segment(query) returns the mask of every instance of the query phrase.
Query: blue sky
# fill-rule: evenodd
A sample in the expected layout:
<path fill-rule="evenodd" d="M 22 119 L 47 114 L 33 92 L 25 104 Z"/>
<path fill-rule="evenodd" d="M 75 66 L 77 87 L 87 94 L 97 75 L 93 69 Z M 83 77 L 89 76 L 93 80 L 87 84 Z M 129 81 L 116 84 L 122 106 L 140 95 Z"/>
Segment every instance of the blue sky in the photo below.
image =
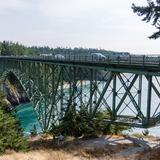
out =
<path fill-rule="evenodd" d="M 152 25 L 141 21 L 141 17 L 138 17 L 131 9 L 132 2 L 138 5 L 146 5 L 146 0 L 121 0 L 116 1 L 110 0 L 6 0 L 0 2 L 0 40 L 10 40 L 22 43 L 29 46 L 33 45 L 42 46 L 47 45 L 51 47 L 82 47 L 103 48 L 108 50 L 121 51 L 127 51 L 138 54 L 160 54 L 160 39 L 154 40 L 149 40 L 147 37 L 151 35 L 155 30 Z"/>

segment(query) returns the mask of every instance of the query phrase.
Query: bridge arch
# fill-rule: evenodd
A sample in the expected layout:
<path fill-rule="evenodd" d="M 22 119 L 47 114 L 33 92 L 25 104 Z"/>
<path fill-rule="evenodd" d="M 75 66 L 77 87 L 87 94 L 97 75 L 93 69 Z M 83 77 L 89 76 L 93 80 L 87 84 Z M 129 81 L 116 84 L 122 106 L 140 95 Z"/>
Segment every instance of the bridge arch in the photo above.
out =
<path fill-rule="evenodd" d="M 13 76 L 14 79 L 15 77 L 17 82 L 18 80 L 18 84 L 19 82 L 21 88 L 25 93 L 27 97 L 32 104 L 36 113 L 37 117 L 37 118 L 39 121 L 42 128 L 42 130 L 44 126 L 43 125 L 43 121 L 41 113 L 39 112 L 39 108 L 41 104 L 41 102 L 40 101 L 44 99 L 42 97 L 40 100 L 39 96 L 40 98 L 42 94 L 39 90 L 35 83 L 31 79 L 27 78 L 25 77 L 27 77 L 26 73 L 20 73 L 18 70 L 8 69 L 4 71 L 1 75 L 1 79 L 2 83 L 5 82 L 6 79 L 8 79 L 8 76 Z"/>

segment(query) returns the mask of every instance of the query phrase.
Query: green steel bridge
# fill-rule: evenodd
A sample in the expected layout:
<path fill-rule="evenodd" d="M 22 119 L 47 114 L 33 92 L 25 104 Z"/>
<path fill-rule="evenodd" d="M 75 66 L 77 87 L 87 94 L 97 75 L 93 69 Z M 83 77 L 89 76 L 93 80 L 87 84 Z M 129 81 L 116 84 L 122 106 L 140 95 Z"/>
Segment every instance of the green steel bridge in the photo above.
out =
<path fill-rule="evenodd" d="M 108 110 L 111 116 L 110 119 L 106 119 L 106 123 L 111 123 L 126 124 L 131 126 L 144 127 L 149 127 L 154 126 L 159 123 L 160 119 L 160 57 L 156 56 L 141 56 L 129 55 L 131 56 L 119 57 L 108 56 L 104 59 L 96 59 L 90 56 L 71 56 L 57 57 L 57 58 L 50 56 L 0 56 L 0 66 L 1 80 L 4 81 L 7 77 L 9 73 L 13 73 L 17 78 L 22 86 L 28 97 L 32 103 L 37 114 L 38 119 L 44 131 L 48 130 L 63 117 L 68 106 L 75 106 L 78 111 L 82 106 L 86 108 L 88 112 L 88 116 L 92 119 L 98 110 Z"/>

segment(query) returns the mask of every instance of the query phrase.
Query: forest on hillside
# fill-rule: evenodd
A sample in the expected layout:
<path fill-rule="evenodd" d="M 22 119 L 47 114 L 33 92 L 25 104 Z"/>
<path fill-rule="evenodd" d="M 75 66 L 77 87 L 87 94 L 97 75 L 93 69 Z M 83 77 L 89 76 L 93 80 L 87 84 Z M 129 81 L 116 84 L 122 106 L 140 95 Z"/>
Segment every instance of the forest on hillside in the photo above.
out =
<path fill-rule="evenodd" d="M 106 56 L 110 56 L 110 55 L 114 56 L 118 56 L 122 55 L 125 56 L 130 54 L 127 52 L 123 52 L 111 51 L 103 49 L 87 48 L 66 48 L 60 47 L 52 48 L 48 46 L 42 46 L 44 47 L 36 46 L 29 46 L 29 47 L 24 45 L 17 42 L 15 43 L 11 41 L 2 41 L 4 42 L 0 42 L 0 55 L 8 55 L 6 56 L 13 55 L 37 55 L 46 54 L 50 54 L 54 55 L 59 54 L 66 55 L 64 54 L 79 55 L 90 55 L 92 53 L 101 53 Z"/>

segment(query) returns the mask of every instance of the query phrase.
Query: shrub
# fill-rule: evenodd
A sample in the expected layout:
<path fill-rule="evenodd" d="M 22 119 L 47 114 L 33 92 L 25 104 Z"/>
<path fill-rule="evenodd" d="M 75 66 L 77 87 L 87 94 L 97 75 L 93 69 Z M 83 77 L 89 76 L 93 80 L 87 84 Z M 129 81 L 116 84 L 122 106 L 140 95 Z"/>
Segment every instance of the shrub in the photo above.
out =
<path fill-rule="evenodd" d="M 142 133 L 144 136 L 148 136 L 149 134 L 149 130 L 147 129 L 142 132 Z"/>
<path fill-rule="evenodd" d="M 113 125 L 110 123 L 106 122 L 106 119 L 109 118 L 110 114 L 109 115 L 108 111 L 97 111 L 97 113 L 91 118 L 88 113 L 88 112 L 85 107 L 81 107 L 80 110 L 76 110 L 75 106 L 71 106 L 69 107 L 68 107 L 63 118 L 60 120 L 60 124 L 58 126 L 54 126 L 52 131 L 54 135 L 57 134 L 61 133 L 61 134 L 69 136 L 73 136 L 78 137 L 83 135 L 85 137 L 95 137 L 95 135 L 100 134 L 118 134 L 122 132 L 124 130 L 129 128 L 127 126 L 123 126 Z"/>
<path fill-rule="evenodd" d="M 132 136 L 138 138 L 144 138 L 144 135 L 140 133 L 133 133 Z"/>
<path fill-rule="evenodd" d="M 37 134 L 37 130 L 36 125 L 33 125 L 33 127 L 30 132 L 31 137 L 32 136 L 36 136 Z"/>

